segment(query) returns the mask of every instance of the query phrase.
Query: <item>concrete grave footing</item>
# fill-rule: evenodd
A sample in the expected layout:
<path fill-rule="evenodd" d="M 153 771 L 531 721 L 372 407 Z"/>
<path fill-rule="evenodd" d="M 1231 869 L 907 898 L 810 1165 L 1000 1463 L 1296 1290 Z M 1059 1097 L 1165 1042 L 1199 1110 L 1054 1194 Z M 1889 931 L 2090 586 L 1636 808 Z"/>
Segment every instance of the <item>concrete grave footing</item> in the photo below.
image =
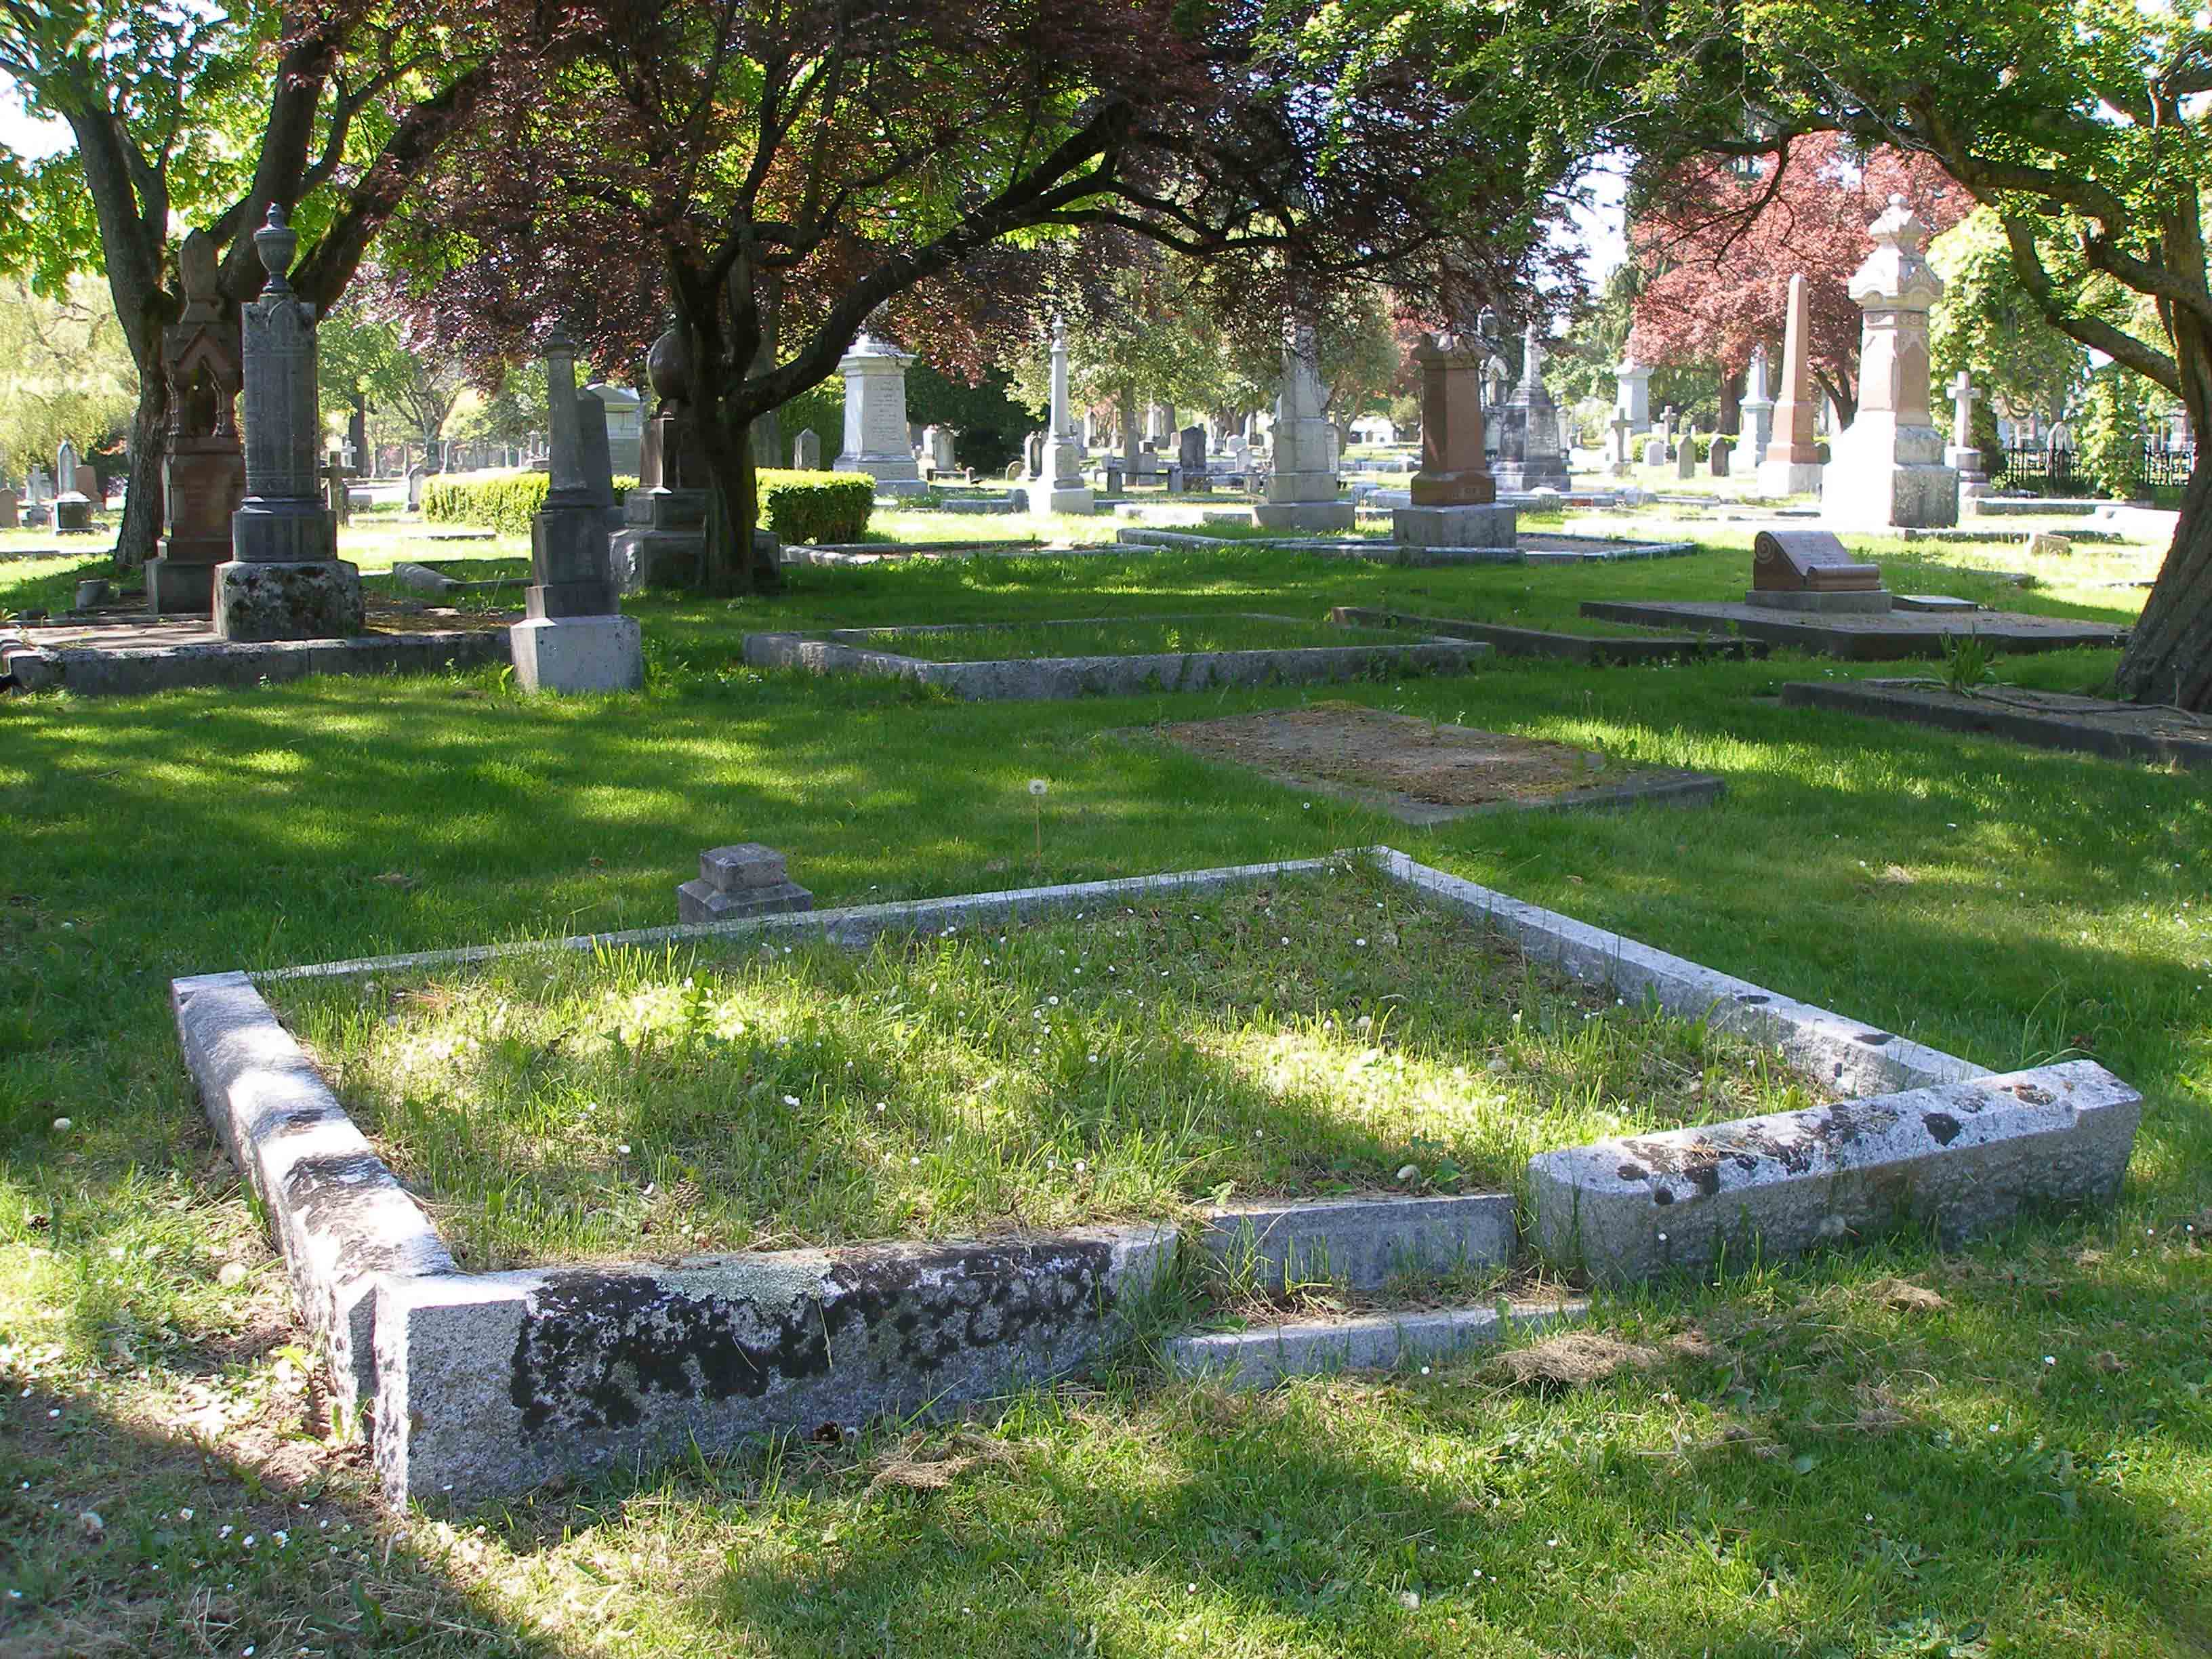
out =
<path fill-rule="evenodd" d="M 1473 1350 L 1492 1347 L 1516 1334 L 1536 1332 L 1582 1320 L 1589 1311 L 1589 1303 L 1578 1298 L 1554 1303 L 1531 1302 L 1413 1313 L 1382 1313 L 1341 1320 L 1298 1322 L 1178 1338 L 1164 1345 L 1162 1356 L 1170 1369 L 1183 1376 L 1218 1380 L 1232 1389 L 1263 1389 L 1291 1376 L 1398 1368 L 1422 1361 L 1457 1359 Z"/>
<path fill-rule="evenodd" d="M 325 1345 L 341 1419 L 371 1416 L 385 1498 L 480 1501 L 544 1480 L 744 1437 L 937 1410 L 1078 1369 L 1117 1336 L 1127 1314 L 1176 1258 L 1177 1231 L 1163 1224 L 957 1243 L 757 1253 L 490 1274 L 462 1273 L 420 1206 L 385 1165 L 258 989 L 256 980 L 358 978 L 544 952 L 715 940 L 819 939 L 855 946 L 884 934 L 999 926 L 1061 910 L 1211 891 L 1338 868 L 1357 855 L 1429 902 L 1485 921 L 1540 963 L 1767 1042 L 1846 1098 L 1818 1112 L 1541 1153 L 1529 1165 L 1530 1214 L 1502 1194 L 1249 1206 L 1210 1214 L 1195 1245 L 1368 1285 L 1397 1273 L 1501 1264 L 1526 1230 L 1606 1280 L 1697 1264 L 1698 1226 L 1716 1241 L 1757 1235 L 1769 1253 L 1811 1247 L 1898 1212 L 1963 1232 L 2011 1215 L 2026 1200 L 2107 1199 L 2122 1179 L 2140 1100 L 2091 1061 L 1994 1079 L 1981 1066 L 1375 848 L 1318 859 L 1024 890 L 179 979 L 171 992 L 185 1060 L 222 1143 L 267 1210 L 308 1329 Z M 1261 1382 L 1291 1369 L 1391 1363 L 1416 1352 L 1448 1352 L 1510 1330 L 1516 1315 L 1464 1310 L 1279 1330 L 1248 1349 L 1192 1337 L 1171 1351 L 1171 1364 Z M 1874 1149 L 1911 1139 L 1887 1162 Z"/>
<path fill-rule="evenodd" d="M 24 691 L 64 690 L 78 696 L 133 696 L 191 687 L 243 688 L 316 676 L 456 672 L 510 661 L 509 643 L 504 629 L 376 634 L 343 638 L 252 642 L 213 641 L 145 647 L 13 646 L 0 665 Z"/>

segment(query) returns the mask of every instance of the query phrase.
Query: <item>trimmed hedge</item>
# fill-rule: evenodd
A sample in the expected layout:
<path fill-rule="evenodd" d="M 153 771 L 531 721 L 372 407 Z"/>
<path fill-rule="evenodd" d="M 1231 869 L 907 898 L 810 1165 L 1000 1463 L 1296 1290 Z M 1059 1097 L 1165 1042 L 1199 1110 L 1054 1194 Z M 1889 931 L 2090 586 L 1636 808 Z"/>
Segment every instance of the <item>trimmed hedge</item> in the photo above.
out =
<path fill-rule="evenodd" d="M 763 470 L 758 473 L 759 520 L 779 540 L 787 543 L 847 543 L 857 541 L 866 531 L 872 506 L 874 479 L 866 473 L 806 471 Z"/>
<path fill-rule="evenodd" d="M 759 522 L 784 542 L 852 542 L 865 533 L 872 502 L 873 480 L 866 474 L 763 469 L 758 472 Z M 532 517 L 543 507 L 550 486 L 548 474 L 532 471 L 495 479 L 468 481 L 431 479 L 425 483 L 422 498 L 424 518 L 428 522 L 486 526 L 505 534 L 528 535 Z M 616 478 L 618 496 L 636 485 L 636 479 Z"/>

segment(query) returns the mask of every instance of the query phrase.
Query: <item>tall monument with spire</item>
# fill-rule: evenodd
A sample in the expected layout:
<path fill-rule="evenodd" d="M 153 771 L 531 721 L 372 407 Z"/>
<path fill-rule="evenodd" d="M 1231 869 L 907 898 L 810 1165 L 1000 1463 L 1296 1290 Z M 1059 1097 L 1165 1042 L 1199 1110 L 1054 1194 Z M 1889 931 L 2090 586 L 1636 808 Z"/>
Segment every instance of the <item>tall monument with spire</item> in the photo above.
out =
<path fill-rule="evenodd" d="M 1955 525 L 1958 519 L 1958 473 L 1944 463 L 1944 440 L 1931 415 L 1929 313 L 1945 286 L 1923 254 L 1928 229 L 1901 195 L 1892 195 L 1886 210 L 1868 228 L 1875 246 L 1846 286 L 1863 313 L 1859 401 L 1855 420 L 1832 443 L 1827 514 L 1872 525 L 1936 528 Z"/>

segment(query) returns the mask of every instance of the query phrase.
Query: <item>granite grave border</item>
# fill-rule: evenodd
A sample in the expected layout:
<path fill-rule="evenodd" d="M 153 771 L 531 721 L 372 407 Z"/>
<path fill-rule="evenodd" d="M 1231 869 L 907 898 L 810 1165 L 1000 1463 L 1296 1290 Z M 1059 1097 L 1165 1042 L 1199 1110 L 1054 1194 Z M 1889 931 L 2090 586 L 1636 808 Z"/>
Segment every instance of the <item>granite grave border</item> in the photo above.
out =
<path fill-rule="evenodd" d="M 1674 635 L 1658 638 L 1632 635 L 1577 635 L 1537 629 L 1423 616 L 1382 608 L 1348 605 L 1333 608 L 1330 619 L 1346 624 L 1384 629 L 1406 628 L 1431 635 L 1468 639 L 1488 644 L 1504 655 L 1564 659 L 1589 665 L 1622 665 L 1695 659 L 1739 660 L 1765 657 L 1771 647 L 1765 641 L 1701 635 Z"/>
<path fill-rule="evenodd" d="M 732 1443 L 769 1429 L 850 1425 L 882 1413 L 938 1411 L 1081 1367 L 1175 1260 L 1179 1234 L 1164 1224 L 945 1243 L 863 1246 L 484 1273 L 461 1273 L 421 1206 L 383 1163 L 258 988 L 261 982 L 355 978 L 529 955 L 734 939 L 817 939 L 854 947 L 888 933 L 941 932 L 1122 901 L 1221 890 L 1370 859 L 1387 878 L 1509 935 L 1536 961 L 1765 1042 L 1845 1097 L 1835 1107 L 1539 1153 L 1519 1223 L 1549 1253 L 1613 1280 L 1700 1264 L 1749 1236 L 1803 1249 L 1905 1211 L 1954 1231 L 1998 1222 L 2030 1200 L 2109 1197 L 2123 1176 L 2141 1100 L 2093 1061 L 1996 1077 L 1969 1061 L 1431 868 L 1386 846 L 1304 860 L 179 978 L 170 990 L 185 1060 L 219 1138 L 266 1210 L 309 1330 L 326 1345 L 338 1415 L 353 1419 L 373 1401 L 375 1468 L 389 1504 L 443 1494 L 464 1503 L 522 1490 L 548 1477 Z M 1291 1226 L 1323 1254 L 1385 1250 L 1376 1206 L 1321 1206 L 1215 1212 L 1200 1242 Z M 1430 1331 L 1403 1315 L 1310 1344 L 1321 1364 L 1364 1363 L 1470 1340 L 1472 1312 Z M 1489 1261 L 1503 1240 L 1497 1194 L 1470 1194 L 1441 1215 L 1433 1200 L 1410 1200 L 1400 1243 L 1427 1227 L 1441 1249 Z M 1224 1356 L 1211 1348 L 1187 1355 L 1188 1367 L 1215 1370 Z"/>
<path fill-rule="evenodd" d="M 1042 700 L 1334 682 L 1390 673 L 1463 671 L 1489 651 L 1489 647 L 1467 641 L 1437 638 L 1393 643 L 939 662 L 867 647 L 870 639 L 907 635 L 1235 619 L 1308 626 L 1298 619 L 1254 611 L 1121 617 L 1058 618 L 1026 623 L 951 623 L 746 634 L 743 658 L 750 666 L 908 680 L 970 701 Z"/>
<path fill-rule="evenodd" d="M 1779 694 L 1784 707 L 1817 708 L 1902 722 L 1974 736 L 1996 737 L 2039 749 L 2085 753 L 2123 763 L 2168 763 L 2192 769 L 2212 767 L 2212 721 L 2194 739 L 2100 724 L 2057 710 L 2008 706 L 1983 698 L 1960 698 L 1944 688 L 1922 682 L 1856 681 L 1853 682 L 1788 682 Z M 2117 713 L 2130 706 L 2113 705 Z"/>

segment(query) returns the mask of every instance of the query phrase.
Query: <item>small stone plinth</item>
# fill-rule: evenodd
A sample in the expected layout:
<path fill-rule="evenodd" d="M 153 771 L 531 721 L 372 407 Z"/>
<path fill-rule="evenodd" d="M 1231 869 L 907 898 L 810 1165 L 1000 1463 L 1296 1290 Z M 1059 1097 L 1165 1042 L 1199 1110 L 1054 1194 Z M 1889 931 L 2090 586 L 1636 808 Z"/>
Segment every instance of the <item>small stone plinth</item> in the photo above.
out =
<path fill-rule="evenodd" d="M 619 614 L 529 619 L 508 629 L 515 683 L 525 690 L 579 694 L 641 690 L 643 684 L 641 627 L 637 619 Z"/>
<path fill-rule="evenodd" d="M 56 531 L 60 533 L 88 533 L 93 530 L 93 503 L 87 496 L 73 491 L 58 496 L 54 504 Z"/>
<path fill-rule="evenodd" d="M 150 559 L 145 566 L 149 611 L 153 617 L 207 616 L 212 612 L 216 565 L 201 562 L 188 562 L 165 556 Z"/>
<path fill-rule="evenodd" d="M 788 880 L 784 854 L 759 843 L 741 843 L 714 848 L 701 854 L 699 877 L 678 887 L 679 924 L 696 925 L 768 915 L 808 911 L 813 908 L 812 893 Z"/>
<path fill-rule="evenodd" d="M 1492 503 L 1484 505 L 1419 506 L 1395 507 L 1392 511 L 1394 540 L 1402 545 L 1486 550 L 1495 554 L 1499 562 L 1517 562 L 1517 507 Z"/>
<path fill-rule="evenodd" d="M 1305 532 L 1350 530 L 1355 523 L 1356 507 L 1352 502 L 1291 501 L 1256 503 L 1252 509 L 1253 521 L 1261 528 Z"/>
<path fill-rule="evenodd" d="M 1357 1291 L 1379 1291 L 1396 1278 L 1504 1267 L 1510 1263 L 1516 1247 L 1516 1201 L 1510 1193 L 1475 1194 L 1243 1205 L 1212 1211 L 1200 1240 L 1206 1249 L 1232 1276 L 1256 1278 L 1269 1291 L 1325 1279 Z"/>
<path fill-rule="evenodd" d="M 358 569 L 351 562 L 322 559 L 303 563 L 232 561 L 215 568 L 212 619 L 215 634 L 223 640 L 244 642 L 349 637 L 361 634 L 365 625 L 365 605 Z"/>
<path fill-rule="evenodd" d="M 1823 614 L 1883 614 L 1893 609 L 1893 596 L 1886 591 L 1780 591 L 1753 588 L 1746 592 L 1744 603 L 1762 609 Z"/>
<path fill-rule="evenodd" d="M 702 489 L 639 489 L 630 491 L 624 506 L 625 527 L 613 535 L 608 550 L 612 578 L 617 592 L 629 595 L 650 587 L 686 586 L 696 581 L 704 550 L 707 493 Z"/>

